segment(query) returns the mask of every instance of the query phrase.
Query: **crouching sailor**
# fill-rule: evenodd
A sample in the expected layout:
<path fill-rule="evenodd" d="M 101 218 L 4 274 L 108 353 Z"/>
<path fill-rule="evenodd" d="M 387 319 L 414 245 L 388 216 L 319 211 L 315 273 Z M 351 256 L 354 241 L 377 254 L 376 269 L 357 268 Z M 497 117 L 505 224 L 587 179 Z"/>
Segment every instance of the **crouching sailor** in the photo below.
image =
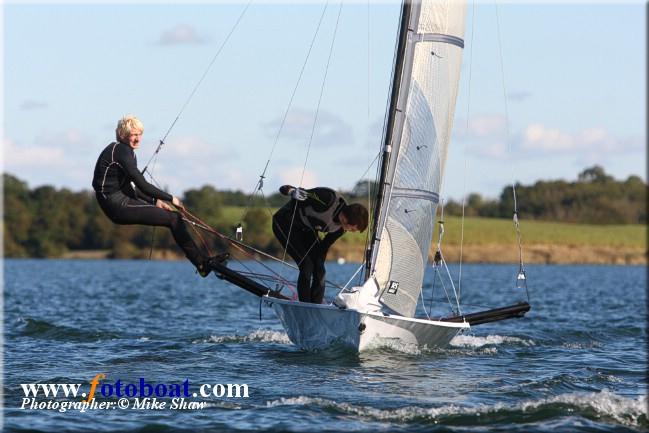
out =
<path fill-rule="evenodd" d="M 126 225 L 138 224 L 143 225 L 168 227 L 171 231 L 175 241 L 198 271 L 201 276 L 206 277 L 211 269 L 210 264 L 216 262 L 220 263 L 227 259 L 228 253 L 208 257 L 201 252 L 190 236 L 187 224 L 168 202 L 179 208 L 184 209 L 182 202 L 177 198 L 157 188 L 146 181 L 137 167 L 137 162 L 134 150 L 138 149 L 143 132 L 143 124 L 134 116 L 128 115 L 118 121 L 116 132 L 116 141 L 108 145 L 100 154 L 96 164 L 92 183 L 99 205 L 108 218 L 115 224 Z"/>
<path fill-rule="evenodd" d="M 321 187 L 310 189 L 301 189 L 285 184 L 279 190 L 282 195 L 291 196 L 291 200 L 274 214 L 272 228 L 276 237 L 298 265 L 299 273 L 297 285 L 299 300 L 303 302 L 322 303 L 325 290 L 325 261 L 329 247 L 347 231 L 362 232 L 368 227 L 368 211 L 362 204 L 347 204 L 345 200 L 332 189 Z M 327 234 L 321 239 L 317 232 L 322 232 Z"/>

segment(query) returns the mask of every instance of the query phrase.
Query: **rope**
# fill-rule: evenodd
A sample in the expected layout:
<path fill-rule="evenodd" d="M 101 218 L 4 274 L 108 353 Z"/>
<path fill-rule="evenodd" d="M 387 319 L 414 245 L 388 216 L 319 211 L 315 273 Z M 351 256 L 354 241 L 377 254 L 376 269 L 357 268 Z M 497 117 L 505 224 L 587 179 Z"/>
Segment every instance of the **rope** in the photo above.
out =
<path fill-rule="evenodd" d="M 312 143 L 317 122 L 327 76 L 332 55 L 340 18 L 343 3 L 341 2 L 339 8 L 333 35 L 325 68 L 325 71 L 322 82 L 319 97 L 309 139 L 307 145 L 307 150 L 298 187 L 301 187 L 304 177 Z M 296 202 L 293 211 L 287 239 L 287 243 L 283 255 L 283 260 L 285 260 L 288 247 L 297 209 L 297 202 Z"/>
<path fill-rule="evenodd" d="M 513 221 L 518 243 L 519 255 L 519 270 L 516 281 L 517 288 L 525 288 L 528 301 L 529 301 L 529 294 L 526 282 L 527 280 L 524 268 L 522 242 L 518 213 L 516 189 L 516 183 L 513 174 L 513 167 L 512 169 L 512 179 L 513 211 Z M 499 51 L 503 94 L 505 113 L 506 138 L 508 145 L 508 154 L 512 154 L 510 135 L 510 124 L 506 90 L 504 66 L 501 37 L 499 10 L 497 2 L 494 2 L 496 11 L 497 31 Z"/>
<path fill-rule="evenodd" d="M 156 226 L 152 226 L 150 246 L 148 258 L 150 260 L 152 260 L 152 254 L 154 249 L 155 241 L 156 230 Z M 154 169 L 157 162 L 157 155 L 153 161 L 153 167 L 151 171 Z M 151 180 L 155 182 L 152 175 L 149 173 Z"/>
<path fill-rule="evenodd" d="M 304 176 L 309 157 L 315 131 L 318 119 L 328 73 L 339 24 L 343 4 L 341 0 L 338 12 L 334 30 L 326 64 L 323 78 L 317 104 L 314 118 L 307 146 L 307 150 L 299 184 L 300 188 L 304 179 Z"/>
<path fill-rule="evenodd" d="M 424 297 L 423 296 L 423 288 L 420 292 L 420 297 L 422 302 L 422 306 L 426 315 L 429 321 L 431 319 L 429 314 L 427 310 L 426 310 Z M 432 313 L 432 310 L 431 311 Z"/>
<path fill-rule="evenodd" d="M 185 209 L 178 209 L 182 216 L 184 221 L 190 224 L 194 228 L 200 229 L 214 235 L 233 246 L 239 251 L 258 263 L 270 272 L 277 281 L 288 281 L 282 278 L 277 278 L 280 274 L 269 267 L 255 257 L 255 254 L 259 255 L 276 262 L 280 263 L 284 266 L 297 270 L 299 268 L 276 257 L 230 237 L 216 230 Z M 326 279 L 326 283 L 334 287 L 341 288 L 341 286 Z"/>
<path fill-rule="evenodd" d="M 455 296 L 457 308 L 457 314 L 461 314 L 458 294 L 446 262 L 443 255 L 441 245 L 443 240 L 444 230 L 444 202 L 442 199 L 440 214 L 441 219 L 439 222 L 439 230 L 437 248 L 434 260 L 434 266 L 442 284 L 442 286 L 445 292 L 450 306 L 453 306 L 444 283 L 439 274 L 438 268 L 439 264 L 442 264 L 446 270 L 447 274 L 449 280 Z"/>
<path fill-rule="evenodd" d="M 249 0 L 249 1 L 241 13 L 214 56 L 208 66 L 188 97 L 175 118 L 164 135 L 162 139 L 160 139 L 158 145 L 141 172 L 143 174 L 147 173 L 149 165 L 153 162 L 152 172 L 157 161 L 157 157 L 168 136 L 175 125 L 202 83 L 212 66 L 230 38 L 234 31 L 238 26 L 253 0 Z M 149 260 L 151 259 L 155 241 L 155 228 L 153 226 L 149 254 Z M 149 171 L 149 175 L 153 181 L 152 175 Z"/>
<path fill-rule="evenodd" d="M 429 306 L 429 310 L 432 312 L 435 289 L 436 278 L 434 276 L 431 291 L 431 298 Z M 435 262 L 434 261 L 433 266 L 434 268 L 437 275 L 437 266 Z"/>
<path fill-rule="evenodd" d="M 244 16 L 253 0 L 249 0 L 233 26 L 232 27 L 216 53 L 200 78 L 196 84 L 177 115 L 164 135 L 163 138 L 159 140 L 159 144 L 142 171 L 142 174 L 146 172 L 149 165 L 155 156 L 157 156 L 165 142 L 166 139 L 184 111 L 192 99 L 213 65 Z"/>
<path fill-rule="evenodd" d="M 364 265 L 362 262 L 361 264 L 354 274 L 352 276 L 343 287 L 343 288 L 341 291 L 346 289 L 347 287 L 360 271 L 363 269 Z"/>
<path fill-rule="evenodd" d="M 460 246 L 459 261 L 458 284 L 458 303 L 460 302 L 462 278 L 463 252 L 464 233 L 465 219 L 466 195 L 466 180 L 467 166 L 466 153 L 465 156 L 465 161 L 463 187 L 462 207 L 461 224 L 461 233 Z"/>
<path fill-rule="evenodd" d="M 451 311 L 452 309 L 452 302 L 449 295 L 440 272 L 439 271 L 436 267 L 436 274 L 439 279 L 440 282 L 446 296 L 449 306 L 451 306 Z"/>
<path fill-rule="evenodd" d="M 289 113 L 292 106 L 295 95 L 300 84 L 307 64 L 326 12 L 328 5 L 327 1 L 322 11 L 306 55 L 301 68 L 299 74 L 280 124 L 280 126 L 275 136 L 270 153 L 263 170 L 247 204 L 242 213 L 240 220 L 242 221 L 245 217 L 252 203 L 255 194 L 259 190 L 263 195 L 263 184 L 266 177 L 266 173 L 286 122 Z"/>
<path fill-rule="evenodd" d="M 464 162 L 463 191 L 461 225 L 461 234 L 458 281 L 458 303 L 461 302 L 462 275 L 463 265 L 463 246 L 464 236 L 465 218 L 466 196 L 466 179 L 468 168 L 466 146 L 466 139 L 463 144 Z M 467 137 L 469 136 L 470 109 L 471 93 L 473 48 L 475 21 L 475 0 L 472 3 L 472 20 L 470 46 L 471 48 L 469 56 L 469 76 L 467 86 L 467 102 L 465 132 Z"/>

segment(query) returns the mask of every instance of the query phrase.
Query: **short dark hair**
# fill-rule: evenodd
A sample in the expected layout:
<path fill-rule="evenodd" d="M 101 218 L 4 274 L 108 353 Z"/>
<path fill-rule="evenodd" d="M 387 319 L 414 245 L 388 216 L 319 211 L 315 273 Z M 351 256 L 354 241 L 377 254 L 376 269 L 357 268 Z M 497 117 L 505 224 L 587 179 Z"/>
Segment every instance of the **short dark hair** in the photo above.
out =
<path fill-rule="evenodd" d="M 353 203 L 343 208 L 341 212 L 344 214 L 349 224 L 354 225 L 362 232 L 367 228 L 369 216 L 368 211 L 364 205 L 356 203 Z"/>

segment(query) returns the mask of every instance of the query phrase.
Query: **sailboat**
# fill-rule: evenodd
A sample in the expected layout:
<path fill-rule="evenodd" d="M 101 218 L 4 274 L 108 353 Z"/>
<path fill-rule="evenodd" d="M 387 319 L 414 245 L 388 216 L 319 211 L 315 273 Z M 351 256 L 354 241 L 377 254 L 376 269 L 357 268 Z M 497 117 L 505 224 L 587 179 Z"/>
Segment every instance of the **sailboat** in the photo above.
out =
<path fill-rule="evenodd" d="M 315 304 L 296 301 L 223 264 L 214 264 L 214 272 L 220 277 L 262 298 L 264 304 L 272 308 L 284 327 L 292 343 L 305 350 L 317 350 L 333 345 L 339 345 L 359 351 L 365 350 L 384 340 L 429 347 L 445 347 L 459 333 L 479 324 L 523 316 L 531 308 L 528 301 L 470 314 L 461 314 L 459 307 L 449 316 L 417 318 L 415 314 L 420 296 L 439 203 L 439 197 L 453 122 L 464 45 L 465 3 L 458 0 L 405 0 L 402 5 L 390 100 L 381 156 L 378 195 L 373 211 L 373 224 L 365 260 L 364 283 L 359 286 L 342 290 L 331 304 Z"/>

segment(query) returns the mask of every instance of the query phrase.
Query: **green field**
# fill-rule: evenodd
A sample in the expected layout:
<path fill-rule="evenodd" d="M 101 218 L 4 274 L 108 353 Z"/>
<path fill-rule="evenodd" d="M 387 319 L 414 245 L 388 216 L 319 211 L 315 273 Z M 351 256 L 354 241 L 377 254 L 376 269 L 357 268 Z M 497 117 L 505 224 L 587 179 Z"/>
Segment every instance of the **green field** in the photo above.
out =
<path fill-rule="evenodd" d="M 647 226 L 638 224 L 634 225 L 594 225 L 525 220 L 521 220 L 520 225 L 522 239 L 525 244 L 612 246 L 645 248 L 647 239 Z M 513 221 L 505 219 L 475 218 L 466 218 L 464 225 L 464 237 L 465 243 L 476 244 L 491 244 L 515 242 L 515 231 Z M 454 217 L 446 219 L 445 228 L 445 242 L 460 244 L 461 218 Z"/>
<path fill-rule="evenodd" d="M 580 246 L 610 246 L 630 248 L 646 248 L 647 242 L 647 226 L 638 224 L 632 225 L 592 225 L 526 220 L 522 219 L 520 223 L 523 244 L 567 245 Z M 506 219 L 476 218 L 465 218 L 464 227 L 464 243 L 468 245 L 509 244 L 516 242 L 513 221 Z M 461 237 L 461 217 L 446 217 L 445 222 L 444 244 L 459 244 Z M 224 206 L 222 218 L 230 224 L 235 226 L 240 220 L 244 210 L 240 207 Z M 346 242 L 364 242 L 366 234 L 350 233 L 340 240 Z M 270 220 L 265 229 L 271 234 Z M 434 234 L 437 240 L 437 227 Z"/>

